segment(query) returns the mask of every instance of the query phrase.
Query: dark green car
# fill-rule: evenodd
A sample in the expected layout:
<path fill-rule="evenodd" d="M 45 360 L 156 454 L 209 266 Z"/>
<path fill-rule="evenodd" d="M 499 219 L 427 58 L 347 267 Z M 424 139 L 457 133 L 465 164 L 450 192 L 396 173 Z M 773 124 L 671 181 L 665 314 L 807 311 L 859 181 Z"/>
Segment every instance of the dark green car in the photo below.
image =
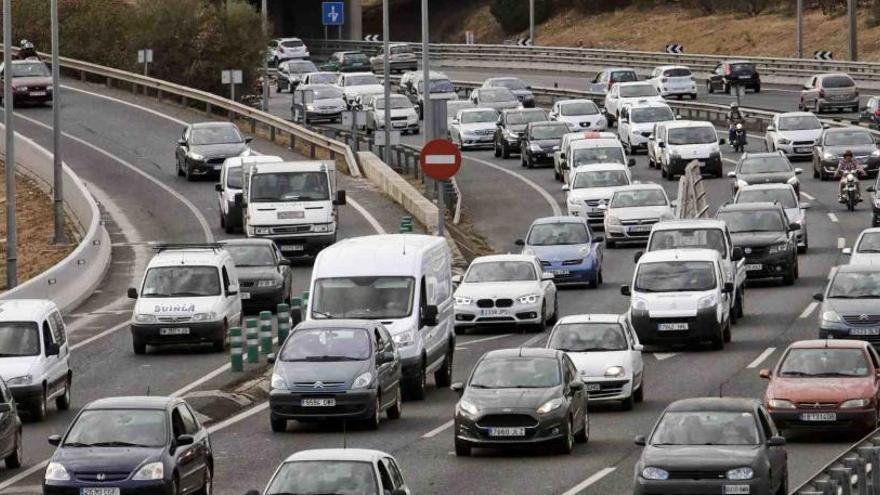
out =
<path fill-rule="evenodd" d="M 355 51 L 350 51 L 346 52 L 335 52 L 326 63 L 320 66 L 320 70 L 334 72 L 354 72 L 371 71 L 371 66 L 369 58 L 363 52 Z"/>

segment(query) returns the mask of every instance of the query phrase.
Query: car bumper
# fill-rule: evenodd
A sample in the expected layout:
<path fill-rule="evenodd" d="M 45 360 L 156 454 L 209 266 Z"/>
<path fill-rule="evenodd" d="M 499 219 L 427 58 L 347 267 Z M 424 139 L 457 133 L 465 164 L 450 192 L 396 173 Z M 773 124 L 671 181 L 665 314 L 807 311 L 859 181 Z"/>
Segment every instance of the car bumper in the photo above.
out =
<path fill-rule="evenodd" d="M 853 340 L 860 340 L 868 342 L 876 347 L 880 347 L 880 335 L 870 335 L 860 334 L 859 331 L 864 332 L 866 327 L 850 327 L 843 323 L 834 324 L 823 321 L 820 323 L 819 336 L 820 339 Z"/>
<path fill-rule="evenodd" d="M 697 89 L 695 85 L 693 86 L 681 86 L 667 87 L 661 86 L 659 91 L 660 95 L 666 97 L 666 96 L 689 95 L 697 95 Z"/>
<path fill-rule="evenodd" d="M 789 157 L 802 158 L 808 158 L 812 156 L 813 149 L 813 145 L 799 145 L 787 144 L 785 145 L 777 143 L 774 143 L 774 148 Z"/>
<path fill-rule="evenodd" d="M 600 268 L 598 261 L 591 257 L 586 259 L 586 261 L 576 265 L 567 265 L 562 262 L 554 262 L 542 263 L 544 271 L 554 274 L 554 282 L 556 285 L 570 283 L 588 283 L 594 281 Z"/>
<path fill-rule="evenodd" d="M 634 495 L 691 495 L 720 494 L 725 493 L 725 486 L 732 485 L 750 487 L 747 493 L 744 488 L 742 492 L 754 495 L 770 494 L 770 488 L 764 480 L 756 479 L 744 481 L 710 480 L 696 480 L 678 479 L 657 481 L 644 479 L 638 475 L 634 488 Z"/>
<path fill-rule="evenodd" d="M 503 412 L 484 413 L 476 420 L 464 416 L 460 413 L 456 415 L 454 426 L 456 440 L 473 447 L 501 448 L 520 445 L 531 445 L 549 442 L 562 438 L 565 433 L 565 421 L 567 412 L 564 408 L 560 408 L 539 419 L 533 410 L 525 411 L 516 409 Z M 491 432 L 493 427 L 523 427 L 525 432 L 524 436 L 508 437 L 493 436 Z M 503 416 L 508 418 L 504 421 L 498 422 L 491 420 L 493 416 Z"/>
<path fill-rule="evenodd" d="M 466 134 L 462 135 L 460 139 L 463 146 L 492 146 L 494 142 L 494 138 L 492 134 L 484 135 L 470 135 Z"/>
<path fill-rule="evenodd" d="M 8 386 L 16 402 L 25 403 L 38 398 L 42 397 L 43 391 L 43 387 L 41 383 L 35 383 L 37 384 L 14 386 Z"/>
<path fill-rule="evenodd" d="M 850 108 L 856 106 L 858 106 L 860 101 L 858 97 L 852 99 L 839 100 L 819 99 L 819 105 L 824 109 L 831 109 Z"/>
<path fill-rule="evenodd" d="M 669 159 L 668 171 L 674 175 L 679 175 L 683 174 L 687 165 L 693 161 L 699 161 L 701 173 L 720 173 L 722 169 L 722 160 L 720 156 L 714 156 L 716 157 L 698 158 L 685 158 Z"/>
<path fill-rule="evenodd" d="M 473 303 L 467 306 L 455 308 L 455 329 L 479 326 L 518 325 L 533 325 L 541 322 L 541 303 L 529 304 L 514 303 L 512 307 L 500 309 L 482 310 Z M 489 311 L 501 311 L 501 314 L 489 314 Z"/>
<path fill-rule="evenodd" d="M 410 131 L 419 130 L 419 124 L 417 120 L 413 122 L 402 122 L 404 121 L 396 122 L 393 121 L 391 129 L 397 131 Z M 385 125 L 377 122 L 375 125 L 377 130 L 385 130 Z"/>
<path fill-rule="evenodd" d="M 604 227 L 604 222 L 605 214 L 604 210 L 600 210 L 585 206 L 580 205 L 576 206 L 569 204 L 567 206 L 569 215 L 582 217 L 586 216 L 587 220 L 591 227 L 600 226 Z"/>
<path fill-rule="evenodd" d="M 242 300 L 242 304 L 248 307 L 257 306 L 266 306 L 268 303 L 273 311 L 276 309 L 274 305 L 280 303 L 284 296 L 284 289 L 283 285 L 272 287 L 257 287 L 255 281 L 249 286 L 244 286 L 244 283 L 241 283 L 240 295 Z"/>
<path fill-rule="evenodd" d="M 769 411 L 774 422 L 778 428 L 805 430 L 832 430 L 841 429 L 845 430 L 873 428 L 877 420 L 877 411 L 872 409 L 838 410 L 806 409 L 780 410 L 773 409 Z M 835 419 L 822 421 L 812 420 L 806 420 L 803 414 L 830 413 L 835 414 Z"/>
<path fill-rule="evenodd" d="M 120 488 L 120 495 L 173 495 L 171 481 L 160 480 L 146 481 L 134 481 L 128 480 L 116 483 L 104 482 L 94 482 L 94 483 L 73 480 L 69 481 L 43 481 L 43 495 L 80 495 L 82 488 L 100 487 L 103 488 Z"/>
<path fill-rule="evenodd" d="M 372 389 L 332 393 L 292 391 L 273 389 L 270 394 L 270 410 L 273 415 L 280 418 L 296 420 L 353 419 L 365 419 L 372 416 L 376 405 L 376 390 Z M 335 399 L 335 406 L 329 407 L 314 407 L 301 405 L 304 399 L 331 399 Z"/>
<path fill-rule="evenodd" d="M 864 165 L 865 169 L 869 174 L 876 175 L 880 167 L 880 157 L 871 157 L 865 162 L 861 164 Z M 833 176 L 837 169 L 838 164 L 838 160 L 830 161 L 822 159 L 821 166 L 825 175 Z"/>
<path fill-rule="evenodd" d="M 130 328 L 132 335 L 148 345 L 183 344 L 192 344 L 213 342 L 225 338 L 225 324 L 221 321 L 213 322 L 200 322 L 143 324 L 131 323 Z M 163 335 L 163 329 L 183 329 L 188 329 L 188 333 L 184 334 Z"/>
<path fill-rule="evenodd" d="M 646 230 L 631 229 L 632 226 L 628 226 L 617 224 L 606 224 L 604 229 L 606 234 L 606 239 L 609 239 L 613 241 L 629 241 L 646 242 L 650 234 L 653 224 L 648 224 Z M 639 225 L 636 227 L 643 227 L 646 225 Z"/>
<path fill-rule="evenodd" d="M 341 119 L 342 114 L 342 110 L 336 110 L 332 111 L 323 111 L 307 112 L 307 118 L 309 121 L 328 120 L 336 120 Z"/>
<path fill-rule="evenodd" d="M 42 103 L 51 102 L 53 99 L 53 93 L 48 92 L 44 95 L 36 95 L 25 93 L 17 94 L 13 94 L 13 99 L 14 103 Z"/>
<path fill-rule="evenodd" d="M 617 401 L 624 400 L 632 395 L 633 385 L 631 379 L 607 379 L 599 377 L 591 377 L 581 376 L 580 378 L 585 384 L 586 389 L 588 393 L 588 401 L 596 403 L 600 402 Z M 594 390 L 597 386 L 599 388 Z"/>
<path fill-rule="evenodd" d="M 775 255 L 760 257 L 752 257 L 746 256 L 744 263 L 746 270 L 746 275 L 747 279 L 761 279 L 781 277 L 785 276 L 792 269 L 792 264 L 796 261 L 791 258 L 788 253 L 780 255 Z"/>
<path fill-rule="evenodd" d="M 316 254 L 326 247 L 336 243 L 336 231 L 331 233 L 311 234 L 280 234 L 258 235 L 248 236 L 255 238 L 265 238 L 272 239 L 286 257 L 294 257 L 312 254 Z"/>
<path fill-rule="evenodd" d="M 721 324 L 717 318 L 716 307 L 698 310 L 694 316 L 671 317 L 650 317 L 648 310 L 631 310 L 631 321 L 641 343 L 658 345 L 671 344 L 686 344 L 702 342 L 717 338 L 720 334 Z M 676 324 L 687 324 L 687 329 L 679 330 L 660 330 L 660 324 Z"/>
<path fill-rule="evenodd" d="M 553 150 L 543 150 L 539 152 L 530 150 L 528 154 L 533 162 L 538 163 L 553 163 L 554 155 Z"/>

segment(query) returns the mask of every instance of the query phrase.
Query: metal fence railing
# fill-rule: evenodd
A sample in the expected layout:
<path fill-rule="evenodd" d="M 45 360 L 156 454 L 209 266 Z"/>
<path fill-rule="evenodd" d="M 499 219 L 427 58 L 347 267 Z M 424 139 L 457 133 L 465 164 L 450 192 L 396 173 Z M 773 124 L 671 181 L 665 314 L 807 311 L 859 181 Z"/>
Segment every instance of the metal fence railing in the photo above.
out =
<path fill-rule="evenodd" d="M 860 440 L 813 475 L 810 479 L 794 489 L 791 493 L 795 495 L 880 495 L 880 435 L 880 430 L 876 430 L 869 435 Z"/>

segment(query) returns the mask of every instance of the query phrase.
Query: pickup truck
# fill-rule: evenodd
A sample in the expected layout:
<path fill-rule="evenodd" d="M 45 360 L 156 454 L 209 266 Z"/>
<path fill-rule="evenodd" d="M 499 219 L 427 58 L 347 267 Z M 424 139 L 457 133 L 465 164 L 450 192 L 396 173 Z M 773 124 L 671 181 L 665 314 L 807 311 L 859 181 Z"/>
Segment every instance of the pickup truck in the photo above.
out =
<path fill-rule="evenodd" d="M 721 256 L 723 269 L 724 281 L 734 283 L 734 290 L 731 300 L 731 324 L 735 322 L 744 315 L 745 290 L 746 274 L 744 255 L 741 248 L 733 246 L 732 240 L 728 227 L 724 221 L 713 219 L 680 219 L 656 223 L 653 227 L 647 243 L 647 251 L 654 251 L 687 248 L 708 248 L 717 250 Z M 640 251 L 634 255 L 636 261 L 644 254 Z"/>

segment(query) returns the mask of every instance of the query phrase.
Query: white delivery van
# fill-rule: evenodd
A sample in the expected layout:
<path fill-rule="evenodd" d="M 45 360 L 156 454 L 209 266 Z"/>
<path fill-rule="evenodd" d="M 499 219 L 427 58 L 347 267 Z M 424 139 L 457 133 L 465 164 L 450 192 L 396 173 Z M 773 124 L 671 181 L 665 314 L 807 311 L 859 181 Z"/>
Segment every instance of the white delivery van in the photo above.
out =
<path fill-rule="evenodd" d="M 236 203 L 244 210 L 244 230 L 248 237 L 273 239 L 287 257 L 316 254 L 326 247 L 336 242 L 337 234 L 337 207 L 346 203 L 345 192 L 337 190 L 335 162 L 331 161 L 298 161 L 294 162 L 244 164 L 244 181 L 242 194 L 236 196 Z"/>
<path fill-rule="evenodd" d="M 401 357 L 404 393 L 413 398 L 424 398 L 427 373 L 433 372 L 436 386 L 448 386 L 451 382 L 455 344 L 454 321 L 454 303 L 451 272 L 452 253 L 443 237 L 408 234 L 366 236 L 346 239 L 320 252 L 314 263 L 306 319 L 365 319 L 380 320 L 390 331 Z"/>
<path fill-rule="evenodd" d="M 246 157 L 235 157 L 227 158 L 221 167 L 219 183 L 215 185 L 215 189 L 218 193 L 218 198 L 220 214 L 220 226 L 228 233 L 233 233 L 237 230 L 242 228 L 243 215 L 241 209 L 235 205 L 235 196 L 242 192 L 243 183 L 242 164 L 247 163 L 275 163 L 284 161 L 281 157 L 265 155 L 251 155 Z"/>

